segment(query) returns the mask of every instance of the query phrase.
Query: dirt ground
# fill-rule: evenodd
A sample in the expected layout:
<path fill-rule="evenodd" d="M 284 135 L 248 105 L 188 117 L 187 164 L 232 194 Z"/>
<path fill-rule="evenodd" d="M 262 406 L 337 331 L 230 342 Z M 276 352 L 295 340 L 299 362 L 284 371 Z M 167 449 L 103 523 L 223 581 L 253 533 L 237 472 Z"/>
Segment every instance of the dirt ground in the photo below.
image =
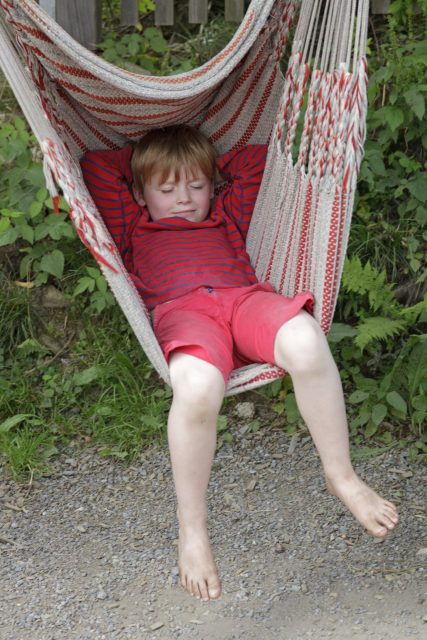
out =
<path fill-rule="evenodd" d="M 224 589 L 220 601 L 203 603 L 188 596 L 177 583 L 175 504 L 167 448 L 152 447 L 130 469 L 73 446 L 60 457 L 51 476 L 39 479 L 30 487 L 5 480 L 0 488 L 1 514 L 0 519 L 1 583 L 0 590 L 1 640 L 195 639 L 202 640 L 298 640 L 313 638 L 398 640 L 427 638 L 427 593 L 426 570 L 427 551 L 425 467 L 409 463 L 406 450 L 394 449 L 373 460 L 356 465 L 363 478 L 400 507 L 400 526 L 381 544 L 368 536 L 336 500 L 325 491 L 319 460 L 308 437 L 291 438 L 279 429 L 262 429 L 254 435 L 238 420 L 233 428 L 233 442 L 222 447 L 216 457 L 209 490 L 210 533 Z"/>

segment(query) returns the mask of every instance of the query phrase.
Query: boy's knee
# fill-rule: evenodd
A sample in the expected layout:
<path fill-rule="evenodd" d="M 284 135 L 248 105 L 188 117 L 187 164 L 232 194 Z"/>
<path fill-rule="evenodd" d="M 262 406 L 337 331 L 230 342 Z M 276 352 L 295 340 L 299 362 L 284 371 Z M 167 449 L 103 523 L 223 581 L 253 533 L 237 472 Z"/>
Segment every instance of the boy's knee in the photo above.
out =
<path fill-rule="evenodd" d="M 328 348 L 325 336 L 316 320 L 311 316 L 307 312 L 303 311 L 287 322 L 280 328 L 276 337 L 275 346 L 275 355 L 277 364 L 291 373 L 298 373 L 318 370 L 323 367 L 324 358 Z"/>
<path fill-rule="evenodd" d="M 207 410 L 211 408 L 215 409 L 219 408 L 223 398 L 225 389 L 225 383 L 221 372 L 211 364 L 195 357 L 184 354 L 177 354 L 172 357 L 169 365 L 172 387 L 174 395 L 187 404 L 202 409 Z"/>

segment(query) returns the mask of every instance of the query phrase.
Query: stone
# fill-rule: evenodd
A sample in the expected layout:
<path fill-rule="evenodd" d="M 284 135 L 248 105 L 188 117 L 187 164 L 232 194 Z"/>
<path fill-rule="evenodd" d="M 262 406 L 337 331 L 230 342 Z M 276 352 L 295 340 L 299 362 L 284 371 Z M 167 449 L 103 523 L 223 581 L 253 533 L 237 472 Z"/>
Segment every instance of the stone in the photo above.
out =
<path fill-rule="evenodd" d="M 245 419 L 250 419 L 254 417 L 255 413 L 255 407 L 254 403 L 250 402 L 241 402 L 236 405 L 235 410 L 236 415 L 240 418 Z"/>

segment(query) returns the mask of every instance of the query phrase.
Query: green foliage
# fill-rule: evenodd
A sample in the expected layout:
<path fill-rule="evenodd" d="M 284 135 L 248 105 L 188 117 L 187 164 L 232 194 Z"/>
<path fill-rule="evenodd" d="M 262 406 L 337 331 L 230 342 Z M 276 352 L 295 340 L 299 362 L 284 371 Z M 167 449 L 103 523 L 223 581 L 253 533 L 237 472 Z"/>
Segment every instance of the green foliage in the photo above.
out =
<path fill-rule="evenodd" d="M 108 29 L 98 48 L 105 60 L 130 71 L 143 74 L 163 76 L 189 71 L 210 59 L 226 45 L 234 34 L 236 26 L 226 22 L 223 17 L 216 12 L 206 25 L 188 25 L 187 18 L 182 20 L 182 16 L 188 14 L 188 6 L 184 3 L 178 3 L 176 10 L 176 21 L 178 26 L 171 28 L 154 26 L 152 13 L 155 3 L 147 0 L 139 3 L 140 20 L 134 28 L 129 28 L 124 32 L 118 28 L 119 3 L 111 3 L 108 24 L 114 28 Z"/>
<path fill-rule="evenodd" d="M 354 434 L 362 426 L 364 437 L 372 437 L 387 420 L 394 424 L 409 421 L 415 434 L 420 433 L 427 416 L 427 368 L 423 365 L 427 356 L 426 334 L 421 334 L 418 328 L 427 318 L 427 295 L 417 304 L 405 307 L 396 299 L 394 286 L 386 282 L 385 272 L 380 272 L 368 263 L 363 266 L 357 256 L 346 261 L 343 275 L 341 317 L 352 324 L 340 324 L 339 334 L 332 332 L 331 341 L 341 367 L 344 380 L 356 389 L 348 396 L 355 415 L 350 423 Z"/>
<path fill-rule="evenodd" d="M 19 292 L 31 298 L 27 305 L 21 304 L 16 312 L 12 302 L 7 305 L 15 312 L 4 318 L 9 325 L 0 324 L 1 339 L 0 351 L 0 452 L 14 476 L 20 480 L 30 473 L 37 475 L 50 472 L 49 461 L 59 447 L 69 446 L 71 440 L 78 447 L 91 442 L 103 456 L 114 456 L 130 463 L 148 443 L 164 439 L 166 415 L 170 400 L 170 390 L 160 385 L 129 327 L 115 308 L 111 309 L 115 316 L 106 311 L 94 326 L 92 317 L 79 314 L 76 308 L 70 322 L 75 327 L 79 321 L 82 326 L 62 358 L 55 358 L 39 340 L 40 332 L 55 329 L 58 340 L 65 341 L 66 335 L 62 334 L 66 316 L 61 316 L 58 310 L 53 310 L 50 321 L 46 316 L 39 324 L 37 316 L 39 312 L 35 299 L 31 300 L 32 291 Z M 7 335 L 13 320 L 17 324 L 21 319 L 22 329 L 11 344 Z M 12 290 L 3 292 L 3 301 L 17 294 Z"/>
<path fill-rule="evenodd" d="M 80 295 L 84 292 L 90 292 L 90 305 L 86 307 L 86 311 L 93 312 L 98 314 L 115 304 L 115 300 L 108 288 L 107 281 L 98 268 L 94 267 L 86 267 L 87 276 L 80 277 L 72 295 L 75 297 Z"/>
<path fill-rule="evenodd" d="M 389 278 L 399 284 L 406 284 L 409 293 L 426 281 L 425 254 L 427 211 L 427 181 L 426 177 L 427 123 L 425 108 L 427 93 L 427 4 L 425 0 L 415 3 L 410 0 L 395 0 L 391 5 L 385 24 L 382 18 L 378 20 L 372 34 L 375 47 L 371 47 L 369 89 L 368 133 L 359 183 L 359 198 L 349 247 L 350 253 L 359 255 L 364 263 L 368 261 L 380 271 L 385 270 Z"/>
<path fill-rule="evenodd" d="M 64 272 L 65 253 L 73 254 L 71 247 L 76 241 L 76 235 L 72 226 L 67 219 L 67 206 L 63 198 L 60 203 L 60 214 L 54 215 L 52 200 L 47 193 L 41 161 L 37 157 L 35 137 L 27 132 L 25 121 L 17 117 L 13 123 L 5 122 L 0 129 L 0 248 L 17 244 L 20 253 L 24 255 L 19 264 L 19 278 L 31 281 L 37 286 L 46 283 L 52 275 L 59 281 Z"/>
<path fill-rule="evenodd" d="M 368 263 L 362 267 L 359 257 L 354 257 L 346 261 L 343 274 L 342 284 L 343 290 L 349 294 L 342 309 L 343 317 L 355 316 L 358 320 L 356 328 L 357 332 L 354 342 L 362 351 L 367 345 L 379 340 L 386 340 L 400 334 L 407 329 L 420 318 L 427 319 L 427 293 L 422 302 L 406 308 L 398 302 L 394 294 L 394 289 L 392 285 L 386 282 L 386 272 L 379 272 Z"/>

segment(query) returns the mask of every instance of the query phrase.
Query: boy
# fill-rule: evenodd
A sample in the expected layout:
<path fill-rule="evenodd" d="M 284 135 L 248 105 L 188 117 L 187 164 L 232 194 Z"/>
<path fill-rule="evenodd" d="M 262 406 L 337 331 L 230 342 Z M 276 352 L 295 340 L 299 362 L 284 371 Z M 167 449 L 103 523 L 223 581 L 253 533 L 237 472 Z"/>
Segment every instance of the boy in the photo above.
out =
<path fill-rule="evenodd" d="M 175 126 L 148 132 L 136 146 L 116 151 L 88 152 L 82 163 L 83 174 L 89 190 L 122 255 L 124 263 L 152 314 L 154 330 L 168 362 L 173 393 L 173 399 L 168 420 L 168 436 L 178 508 L 179 532 L 179 564 L 181 584 L 191 594 L 204 600 L 220 597 L 221 586 L 208 538 L 206 494 L 216 442 L 216 423 L 228 378 L 233 368 L 251 362 L 274 362 L 291 374 L 298 405 L 320 455 L 329 491 L 337 496 L 372 535 L 382 537 L 398 523 L 396 506 L 382 498 L 360 480 L 351 466 L 345 410 L 340 378 L 323 332 L 310 314 L 313 298 L 310 292 L 301 293 L 291 299 L 276 294 L 270 284 L 258 282 L 245 248 L 245 239 L 264 169 L 266 146 L 256 145 L 227 153 L 216 161 L 214 148 L 200 132 L 188 126 Z M 226 187 L 215 197 L 214 186 L 217 169 L 227 182 Z"/>

